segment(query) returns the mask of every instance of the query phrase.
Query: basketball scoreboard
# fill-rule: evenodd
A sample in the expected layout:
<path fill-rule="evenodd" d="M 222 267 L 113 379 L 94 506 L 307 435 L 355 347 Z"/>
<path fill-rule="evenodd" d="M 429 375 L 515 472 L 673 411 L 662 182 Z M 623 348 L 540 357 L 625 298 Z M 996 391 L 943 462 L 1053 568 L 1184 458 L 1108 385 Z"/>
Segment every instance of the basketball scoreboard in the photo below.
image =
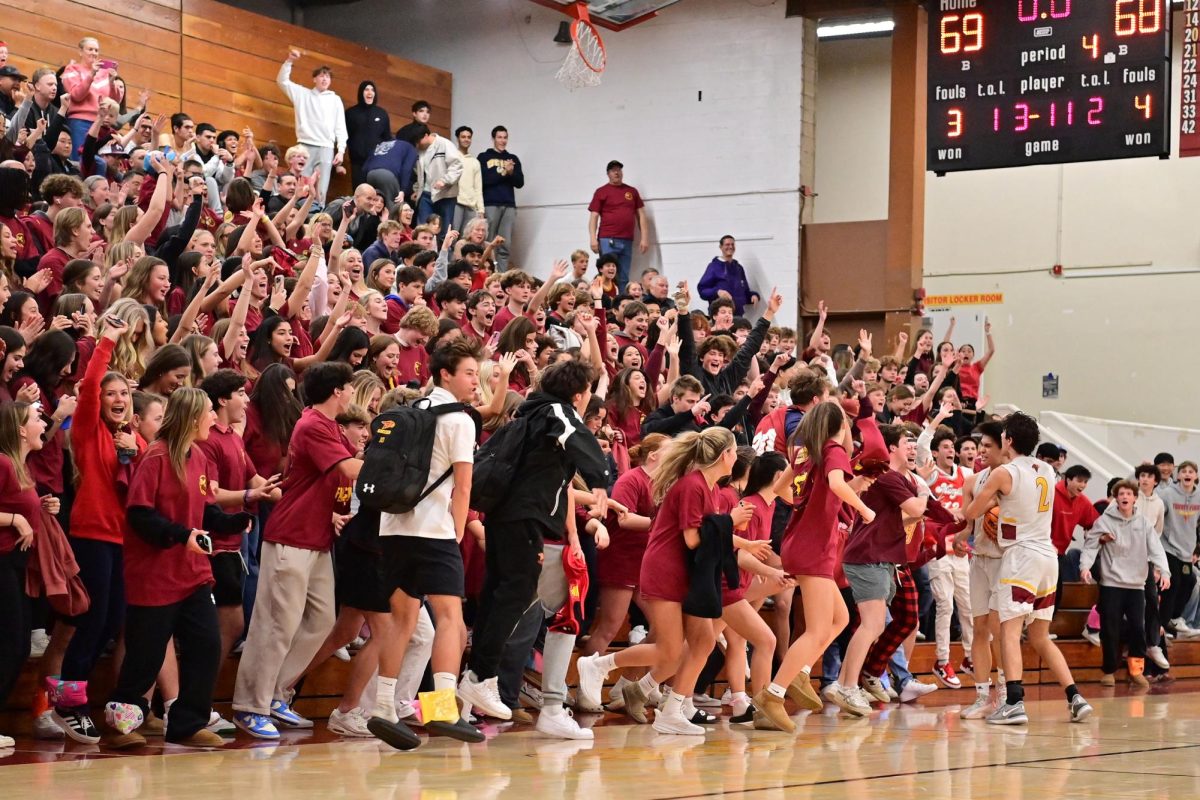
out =
<path fill-rule="evenodd" d="M 1149 156 L 1166 157 L 1170 152 L 1171 0 L 929 0 L 927 168 L 935 173 L 1004 167 Z"/>

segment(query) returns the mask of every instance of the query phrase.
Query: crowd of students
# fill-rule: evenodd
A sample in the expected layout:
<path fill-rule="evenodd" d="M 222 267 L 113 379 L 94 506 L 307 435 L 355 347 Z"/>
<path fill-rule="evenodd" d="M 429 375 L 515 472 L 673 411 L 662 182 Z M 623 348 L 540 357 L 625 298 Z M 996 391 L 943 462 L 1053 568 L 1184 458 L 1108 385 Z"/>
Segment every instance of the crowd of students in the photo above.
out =
<path fill-rule="evenodd" d="M 313 212 L 327 179 L 305 168 L 311 156 L 336 169 L 345 146 L 278 148 L 177 115 L 122 115 L 93 38 L 67 70 L 100 97 L 87 119 L 76 97 L 63 127 L 52 71 L 38 70 L 0 180 L 0 608 L 0 702 L 6 701 L 35 642 L 45 683 L 34 699 L 34 735 L 133 749 L 153 735 L 182 746 L 219 747 L 237 729 L 262 740 L 314 724 L 292 706 L 304 675 L 356 644 L 342 700 L 327 725 L 341 736 L 376 736 L 404 750 L 421 744 L 409 723 L 466 741 L 481 741 L 474 715 L 529 721 L 545 736 L 590 739 L 571 712 L 620 711 L 667 734 L 700 735 L 728 704 L 732 723 L 794 731 L 786 700 L 813 711 L 832 701 L 852 715 L 870 714 L 873 702 L 911 701 L 932 690 L 906 670 L 927 597 L 936 605 L 937 680 L 961 687 L 949 655 L 955 608 L 979 700 L 962 714 L 1005 725 L 1024 722 L 1019 645 L 1023 627 L 1066 690 L 1073 721 L 1090 714 L 1049 634 L 1059 568 L 1050 522 L 1058 502 L 1054 469 L 1033 457 L 1038 425 L 1020 413 L 999 424 L 986 413 L 979 378 L 995 351 L 989 325 L 984 356 L 923 329 L 880 357 L 865 330 L 852 346 L 832 346 L 824 304 L 807 343 L 774 322 L 784 298 L 730 279 L 734 240 L 724 236 L 699 310 L 687 285 L 650 268 L 623 284 L 618 254 L 576 251 L 539 279 L 505 262 L 484 218 L 458 220 L 441 198 L 380 195 L 369 183 Z M 1115 672 L 1122 618 L 1150 617 L 1150 590 L 1162 588 L 1170 633 L 1183 633 L 1195 532 L 1195 464 L 1180 464 L 1178 483 L 1163 484 L 1165 554 L 1133 508 L 1153 496 L 1145 485 L 1117 484 L 1079 559 L 1085 581 L 1100 575 L 1106 674 Z M 370 450 L 385 443 L 403 408 L 437 415 L 422 499 L 399 513 L 363 501 L 380 488 L 358 479 Z M 473 503 L 478 446 L 507 454 L 509 483 Z M 220 666 L 240 652 L 231 722 L 211 708 Z M 107 698 L 88 690 L 98 660 L 110 651 L 120 668 Z M 317 70 L 312 97 L 288 90 L 299 111 L 319 113 L 329 74 Z M 629 615 L 650 637 L 620 651 L 608 651 Z M 36 157 L 48 125 L 66 139 L 54 162 Z M 1159 630 L 1146 642 L 1128 641 L 1130 674 L 1137 677 Z M 407 128 L 420 150 L 441 145 L 416 118 Z M 730 681 L 727 703 L 707 693 L 722 665 Z M 1003 652 L 998 691 L 989 694 L 993 646 Z M 566 680 L 577 647 L 579 684 L 573 697 Z M 822 659 L 821 693 L 809 676 Z M 525 669 L 540 651 L 540 675 Z"/>

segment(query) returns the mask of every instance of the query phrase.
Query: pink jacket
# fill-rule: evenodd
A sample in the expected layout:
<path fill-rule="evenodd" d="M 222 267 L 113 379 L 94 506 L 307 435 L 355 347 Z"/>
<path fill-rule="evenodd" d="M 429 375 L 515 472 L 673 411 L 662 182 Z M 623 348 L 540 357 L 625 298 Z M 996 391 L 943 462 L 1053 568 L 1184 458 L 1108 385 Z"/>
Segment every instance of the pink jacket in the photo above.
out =
<path fill-rule="evenodd" d="M 94 121 L 98 113 L 98 105 L 101 98 L 108 97 L 119 101 L 118 89 L 107 73 L 102 77 L 97 77 L 92 69 L 83 64 L 73 61 L 63 70 L 62 83 L 71 99 L 71 106 L 67 118 Z"/>

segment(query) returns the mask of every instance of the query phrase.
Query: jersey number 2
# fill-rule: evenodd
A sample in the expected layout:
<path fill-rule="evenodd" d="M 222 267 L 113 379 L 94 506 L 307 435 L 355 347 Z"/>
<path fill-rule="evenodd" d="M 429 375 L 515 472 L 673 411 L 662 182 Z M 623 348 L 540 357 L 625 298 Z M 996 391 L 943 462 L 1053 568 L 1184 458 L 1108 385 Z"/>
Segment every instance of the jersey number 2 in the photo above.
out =
<path fill-rule="evenodd" d="M 1039 490 L 1040 494 L 1038 513 L 1050 512 L 1051 508 L 1049 501 L 1049 483 L 1045 477 L 1038 477 L 1035 482 Z"/>

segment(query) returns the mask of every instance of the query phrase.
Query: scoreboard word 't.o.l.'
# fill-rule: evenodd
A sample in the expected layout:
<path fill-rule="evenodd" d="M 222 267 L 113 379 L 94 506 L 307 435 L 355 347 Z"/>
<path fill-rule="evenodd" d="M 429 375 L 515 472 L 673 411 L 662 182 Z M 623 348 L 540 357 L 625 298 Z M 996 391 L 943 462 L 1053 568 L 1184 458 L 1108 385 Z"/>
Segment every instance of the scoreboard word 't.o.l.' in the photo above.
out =
<path fill-rule="evenodd" d="M 927 169 L 940 174 L 951 171 L 1148 156 L 1166 157 L 1170 147 L 1170 99 L 1171 0 L 931 0 L 929 15 Z"/>

